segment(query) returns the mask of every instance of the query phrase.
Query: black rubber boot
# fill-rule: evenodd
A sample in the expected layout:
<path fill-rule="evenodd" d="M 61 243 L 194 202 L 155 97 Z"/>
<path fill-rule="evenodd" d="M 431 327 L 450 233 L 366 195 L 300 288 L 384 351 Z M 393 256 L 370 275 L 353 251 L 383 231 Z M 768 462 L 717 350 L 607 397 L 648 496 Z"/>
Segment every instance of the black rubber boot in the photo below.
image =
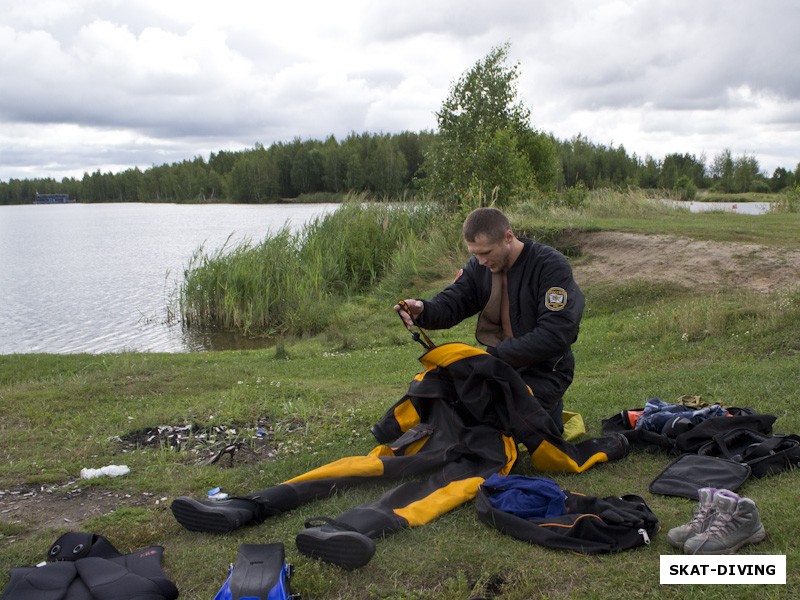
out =
<path fill-rule="evenodd" d="M 299 533 L 296 538 L 296 544 L 299 551 L 304 554 L 349 570 L 366 565 L 375 553 L 375 544 L 372 539 L 342 524 L 327 518 L 317 517 L 306 522 L 306 528 Z M 325 524 L 315 526 L 313 522 L 321 522 Z"/>
<path fill-rule="evenodd" d="M 198 500 L 185 496 L 177 497 L 172 503 L 171 509 L 176 520 L 188 530 L 212 533 L 226 533 L 257 520 L 259 504 L 252 500 L 244 498 L 235 498 L 223 500 Z"/>
<path fill-rule="evenodd" d="M 630 443 L 626 436 L 622 433 L 615 433 L 608 437 L 612 441 L 611 445 L 611 449 L 607 451 L 609 461 L 619 460 L 627 456 L 630 451 Z"/>

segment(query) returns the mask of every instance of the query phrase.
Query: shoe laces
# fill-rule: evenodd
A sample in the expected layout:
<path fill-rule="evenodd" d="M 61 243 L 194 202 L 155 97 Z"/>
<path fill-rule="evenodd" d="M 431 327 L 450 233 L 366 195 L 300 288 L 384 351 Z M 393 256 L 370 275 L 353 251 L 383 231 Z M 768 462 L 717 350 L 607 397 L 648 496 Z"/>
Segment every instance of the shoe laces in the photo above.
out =
<path fill-rule="evenodd" d="M 705 533 L 706 533 L 708 538 L 719 537 L 732 527 L 731 526 L 733 519 L 733 513 L 721 512 L 716 514 L 716 515 L 709 525 Z"/>
<path fill-rule="evenodd" d="M 694 513 L 693 517 L 689 523 L 692 528 L 700 531 L 704 531 L 714 517 L 714 509 L 713 505 L 708 505 L 706 506 L 700 506 Z"/>

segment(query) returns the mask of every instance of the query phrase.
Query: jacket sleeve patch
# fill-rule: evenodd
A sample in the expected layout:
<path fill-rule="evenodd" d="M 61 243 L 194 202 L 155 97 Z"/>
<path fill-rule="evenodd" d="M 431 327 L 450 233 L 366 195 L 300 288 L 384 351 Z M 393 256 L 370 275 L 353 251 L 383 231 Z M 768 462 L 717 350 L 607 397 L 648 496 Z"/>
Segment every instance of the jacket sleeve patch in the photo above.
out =
<path fill-rule="evenodd" d="M 545 298 L 545 305 L 548 310 L 553 311 L 560 311 L 567 305 L 567 292 L 563 288 L 557 287 L 553 287 L 547 290 Z"/>
<path fill-rule="evenodd" d="M 462 276 L 463 272 L 463 268 L 459 270 L 453 281 L 454 282 L 456 281 Z"/>

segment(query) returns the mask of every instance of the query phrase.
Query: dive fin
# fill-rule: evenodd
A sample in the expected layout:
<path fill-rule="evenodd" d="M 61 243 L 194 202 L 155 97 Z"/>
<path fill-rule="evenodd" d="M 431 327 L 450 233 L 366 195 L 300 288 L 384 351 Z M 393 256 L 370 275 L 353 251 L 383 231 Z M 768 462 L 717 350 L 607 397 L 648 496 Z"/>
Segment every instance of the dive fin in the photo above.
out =
<path fill-rule="evenodd" d="M 242 544 L 227 580 L 213 600 L 287 600 L 298 597 L 289 591 L 289 584 L 292 568 L 285 563 L 285 549 L 281 542 L 269 544 Z"/>

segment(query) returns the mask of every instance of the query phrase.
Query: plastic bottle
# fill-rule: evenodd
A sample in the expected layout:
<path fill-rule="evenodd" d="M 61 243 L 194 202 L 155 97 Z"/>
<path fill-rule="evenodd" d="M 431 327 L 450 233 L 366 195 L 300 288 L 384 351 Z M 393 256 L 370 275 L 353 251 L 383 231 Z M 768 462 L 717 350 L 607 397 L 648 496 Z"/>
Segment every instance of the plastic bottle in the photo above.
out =
<path fill-rule="evenodd" d="M 228 494 L 221 491 L 221 487 L 215 487 L 208 491 L 208 499 L 214 501 L 228 499 Z"/>

